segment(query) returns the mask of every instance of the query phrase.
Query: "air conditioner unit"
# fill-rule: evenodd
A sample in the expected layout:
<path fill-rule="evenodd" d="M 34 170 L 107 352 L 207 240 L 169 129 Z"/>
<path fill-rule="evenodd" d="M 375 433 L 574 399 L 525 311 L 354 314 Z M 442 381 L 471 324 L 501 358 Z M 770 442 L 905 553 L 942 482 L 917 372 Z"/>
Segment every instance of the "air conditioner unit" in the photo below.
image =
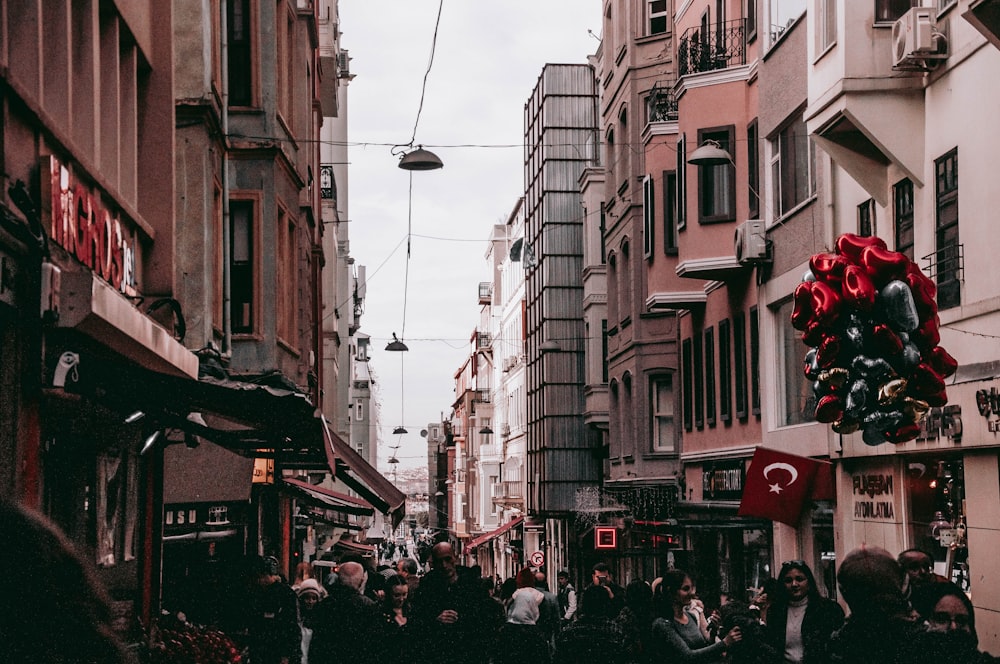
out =
<path fill-rule="evenodd" d="M 758 262 L 767 259 L 767 249 L 764 224 L 761 220 L 748 220 L 736 227 L 734 247 L 737 260 L 742 265 Z"/>
<path fill-rule="evenodd" d="M 346 78 L 350 77 L 350 58 L 348 50 L 341 50 L 338 54 L 338 62 L 339 78 Z"/>
<path fill-rule="evenodd" d="M 913 7 L 894 23 L 892 30 L 893 56 L 893 68 L 903 68 L 916 64 L 925 57 L 935 55 L 937 49 L 935 33 L 936 10 L 932 7 Z"/>

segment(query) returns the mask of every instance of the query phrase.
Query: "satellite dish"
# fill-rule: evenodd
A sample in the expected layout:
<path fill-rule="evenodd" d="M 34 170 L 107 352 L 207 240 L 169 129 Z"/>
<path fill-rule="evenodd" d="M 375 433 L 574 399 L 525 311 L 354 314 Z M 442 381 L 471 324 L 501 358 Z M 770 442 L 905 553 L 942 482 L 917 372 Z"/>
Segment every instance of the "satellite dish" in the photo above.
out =
<path fill-rule="evenodd" d="M 428 434 L 428 432 L 426 429 L 422 429 L 420 432 L 420 436 L 426 438 Z"/>

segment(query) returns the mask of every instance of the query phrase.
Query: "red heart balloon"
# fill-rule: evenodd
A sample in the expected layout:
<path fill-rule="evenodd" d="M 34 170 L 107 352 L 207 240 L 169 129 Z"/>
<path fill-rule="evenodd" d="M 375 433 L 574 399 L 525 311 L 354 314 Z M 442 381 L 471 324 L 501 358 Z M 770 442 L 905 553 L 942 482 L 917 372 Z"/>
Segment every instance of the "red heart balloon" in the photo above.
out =
<path fill-rule="evenodd" d="M 931 406 L 938 407 L 944 406 L 947 402 L 946 387 L 943 377 L 925 362 L 921 362 L 913 371 L 907 382 L 907 395 L 925 401 Z"/>
<path fill-rule="evenodd" d="M 919 327 L 910 334 L 911 339 L 922 351 L 931 349 L 940 343 L 939 322 L 939 317 L 935 315 L 923 321 Z"/>
<path fill-rule="evenodd" d="M 902 352 L 903 348 L 903 343 L 899 336 L 886 324 L 881 323 L 875 325 L 872 331 L 872 341 L 874 349 L 881 355 L 896 355 Z"/>
<path fill-rule="evenodd" d="M 854 307 L 866 311 L 871 310 L 874 305 L 877 293 L 874 284 L 860 265 L 848 265 L 844 271 L 841 287 L 841 293 L 845 302 Z"/>
<path fill-rule="evenodd" d="M 811 306 L 813 314 L 812 322 L 825 326 L 831 325 L 836 319 L 840 311 L 841 298 L 838 292 L 832 287 L 826 283 L 817 281 L 813 283 L 811 290 Z"/>
<path fill-rule="evenodd" d="M 846 257 L 853 263 L 860 263 L 860 256 L 863 249 L 869 246 L 876 246 L 887 250 L 887 244 L 880 238 L 876 236 L 862 236 L 850 233 L 844 233 L 836 241 L 837 252 Z"/>
<path fill-rule="evenodd" d="M 794 328 L 800 331 L 806 330 L 813 315 L 812 306 L 812 296 L 811 291 L 813 282 L 802 282 L 796 288 L 794 292 L 793 299 L 794 304 L 791 316 L 791 322 Z"/>
<path fill-rule="evenodd" d="M 883 435 L 888 442 L 896 444 L 916 439 L 921 431 L 921 427 L 917 424 L 913 423 L 909 423 L 892 430 L 883 432 Z"/>
<path fill-rule="evenodd" d="M 840 397 L 833 395 L 826 395 L 819 399 L 815 411 L 815 419 L 820 422 L 827 423 L 832 423 L 843 418 L 843 402 Z"/>
<path fill-rule="evenodd" d="M 839 284 L 846 268 L 850 264 L 844 256 L 830 253 L 819 253 L 812 256 L 810 260 L 810 270 L 818 281 Z"/>
<path fill-rule="evenodd" d="M 939 374 L 944 377 L 948 377 L 954 374 L 957 369 L 958 365 L 957 361 L 943 348 L 939 346 L 936 346 L 924 354 L 924 359 L 927 364 Z"/>
<path fill-rule="evenodd" d="M 909 258 L 904 254 L 873 245 L 861 249 L 860 262 L 876 287 L 880 288 L 890 281 L 903 278 L 910 263 Z"/>
<path fill-rule="evenodd" d="M 816 361 L 818 365 L 821 369 L 826 369 L 835 365 L 838 356 L 841 348 L 841 342 L 839 336 L 831 334 L 824 338 L 817 348 Z"/>
<path fill-rule="evenodd" d="M 904 279 L 909 286 L 921 320 L 937 314 L 936 293 L 936 284 L 923 273 L 917 265 L 911 262 L 909 265 Z"/>
<path fill-rule="evenodd" d="M 827 327 L 812 321 L 802 335 L 802 340 L 806 346 L 817 347 L 821 344 L 828 334 Z"/>

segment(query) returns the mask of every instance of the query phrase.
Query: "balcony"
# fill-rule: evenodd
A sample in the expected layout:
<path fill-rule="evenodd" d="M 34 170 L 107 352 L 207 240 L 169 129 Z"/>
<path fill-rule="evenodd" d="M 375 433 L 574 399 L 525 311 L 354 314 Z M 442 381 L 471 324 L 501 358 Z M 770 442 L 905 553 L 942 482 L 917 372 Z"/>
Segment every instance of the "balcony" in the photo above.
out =
<path fill-rule="evenodd" d="M 704 34 L 700 26 L 690 28 L 681 36 L 678 52 L 678 75 L 682 77 L 686 75 L 724 69 L 746 64 L 746 33 L 744 19 L 740 19 L 714 25 L 708 34 Z"/>
<path fill-rule="evenodd" d="M 647 312 L 668 311 L 692 311 L 704 309 L 707 302 L 707 292 L 704 288 L 699 290 L 687 291 L 664 291 L 652 293 L 647 299 L 645 305 Z"/>
<path fill-rule="evenodd" d="M 473 401 L 476 403 L 491 403 L 490 389 L 476 389 L 473 394 Z"/>
<path fill-rule="evenodd" d="M 492 337 L 489 332 L 481 331 L 477 331 L 476 338 L 476 345 L 478 350 L 490 350 L 492 345 Z"/>
<path fill-rule="evenodd" d="M 520 480 L 507 480 L 491 484 L 491 498 L 494 503 L 502 503 L 506 504 L 523 502 L 523 498 Z"/>
<path fill-rule="evenodd" d="M 646 98 L 647 119 L 649 123 L 674 121 L 678 120 L 678 106 L 674 91 L 674 80 L 656 82 Z"/>
<path fill-rule="evenodd" d="M 480 282 L 478 286 L 479 298 L 479 305 L 488 305 L 492 303 L 493 284 L 490 282 Z"/>

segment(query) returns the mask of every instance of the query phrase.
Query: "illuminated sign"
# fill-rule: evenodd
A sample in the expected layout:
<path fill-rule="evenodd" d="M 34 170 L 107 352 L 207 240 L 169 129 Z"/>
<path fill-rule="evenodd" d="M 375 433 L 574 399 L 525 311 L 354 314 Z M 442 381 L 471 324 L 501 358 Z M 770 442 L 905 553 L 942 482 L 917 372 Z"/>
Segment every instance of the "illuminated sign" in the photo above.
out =
<path fill-rule="evenodd" d="M 854 504 L 854 516 L 856 520 L 894 520 L 894 477 L 890 475 L 874 474 L 870 475 L 858 474 L 852 477 L 852 493 L 855 497 Z"/>
<path fill-rule="evenodd" d="M 138 241 L 134 224 L 122 219 L 118 212 L 109 208 L 95 189 L 77 180 L 55 156 L 48 156 L 49 179 L 43 178 L 43 185 L 49 190 L 42 195 L 47 200 L 50 217 L 49 237 L 120 292 L 129 296 L 137 295 L 137 273 Z"/>
<path fill-rule="evenodd" d="M 613 527 L 595 527 L 595 549 L 613 549 L 617 548 L 617 529 Z"/>

